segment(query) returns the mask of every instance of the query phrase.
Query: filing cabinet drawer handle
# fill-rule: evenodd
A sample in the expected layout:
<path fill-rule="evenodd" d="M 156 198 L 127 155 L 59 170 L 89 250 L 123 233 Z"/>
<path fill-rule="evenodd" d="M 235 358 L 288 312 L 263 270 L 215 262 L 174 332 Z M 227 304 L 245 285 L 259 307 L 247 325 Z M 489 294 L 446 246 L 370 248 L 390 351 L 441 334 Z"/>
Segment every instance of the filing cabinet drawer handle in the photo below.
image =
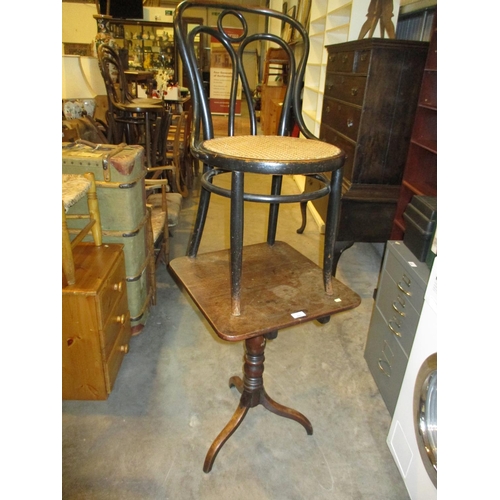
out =
<path fill-rule="evenodd" d="M 121 280 L 119 283 L 115 283 L 113 286 L 113 290 L 120 292 L 122 291 L 123 287 L 123 283 Z"/>
<path fill-rule="evenodd" d="M 391 374 L 386 371 L 383 366 L 383 364 L 387 364 L 389 367 L 390 369 L 390 365 L 385 361 L 379 358 L 378 361 L 378 366 L 381 371 L 389 378 L 391 377 Z"/>
<path fill-rule="evenodd" d="M 393 334 L 400 338 L 402 337 L 401 333 L 396 330 L 392 325 L 393 321 L 395 322 L 394 319 L 392 319 L 388 321 L 388 326 L 390 330 L 391 330 Z"/>
<path fill-rule="evenodd" d="M 411 296 L 411 292 L 407 291 L 401 284 L 401 282 L 400 281 L 397 285 L 397 286 L 405 295 L 410 296 Z"/>
<path fill-rule="evenodd" d="M 394 301 L 392 305 L 392 307 L 400 316 L 404 317 L 406 316 L 405 312 L 400 311 L 398 308 L 396 301 Z"/>

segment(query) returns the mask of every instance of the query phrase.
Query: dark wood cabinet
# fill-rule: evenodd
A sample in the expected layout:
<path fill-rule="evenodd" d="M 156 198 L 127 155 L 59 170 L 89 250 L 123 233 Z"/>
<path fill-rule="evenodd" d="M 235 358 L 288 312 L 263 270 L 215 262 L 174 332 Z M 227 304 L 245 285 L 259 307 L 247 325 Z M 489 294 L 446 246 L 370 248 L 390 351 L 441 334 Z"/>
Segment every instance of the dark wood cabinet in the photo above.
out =
<path fill-rule="evenodd" d="M 391 239 L 403 239 L 405 228 L 405 222 L 403 218 L 404 211 L 414 195 L 437 196 L 437 23 L 437 15 L 435 15 L 428 55 L 421 83 L 420 93 L 415 118 L 408 155 L 391 234 Z"/>
<path fill-rule="evenodd" d="M 424 42 L 372 38 L 327 46 L 328 54 L 320 135 L 320 139 L 341 147 L 347 155 L 343 176 L 343 190 L 336 256 L 338 260 L 342 251 L 356 242 L 386 242 L 390 236 L 408 150 L 422 76 L 429 44 Z M 325 220 L 326 202 L 325 198 L 312 202 L 320 216 Z M 312 190 L 318 181 L 307 178 L 306 191 Z"/>

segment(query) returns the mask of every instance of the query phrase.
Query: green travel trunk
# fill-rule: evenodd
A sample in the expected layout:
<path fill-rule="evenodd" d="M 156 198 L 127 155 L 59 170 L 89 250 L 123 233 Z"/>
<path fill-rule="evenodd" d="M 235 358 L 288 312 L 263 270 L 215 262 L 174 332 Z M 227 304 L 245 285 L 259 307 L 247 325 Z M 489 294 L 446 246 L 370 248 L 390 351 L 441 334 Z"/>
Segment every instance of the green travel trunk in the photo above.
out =
<path fill-rule="evenodd" d="M 140 145 L 113 145 L 109 144 L 91 146 L 83 143 L 62 143 L 62 174 L 81 174 L 91 171 L 95 176 L 103 236 L 103 243 L 119 243 L 124 245 L 125 264 L 129 307 L 132 327 L 139 327 L 145 324 L 149 311 L 154 285 L 150 277 L 150 267 L 154 250 L 148 237 L 149 216 L 146 206 L 144 150 Z M 68 214 L 87 213 L 86 199 L 84 198 L 70 208 Z M 68 220 L 68 228 L 76 228 L 85 226 L 85 220 Z M 84 241 L 93 241 L 89 235 Z"/>

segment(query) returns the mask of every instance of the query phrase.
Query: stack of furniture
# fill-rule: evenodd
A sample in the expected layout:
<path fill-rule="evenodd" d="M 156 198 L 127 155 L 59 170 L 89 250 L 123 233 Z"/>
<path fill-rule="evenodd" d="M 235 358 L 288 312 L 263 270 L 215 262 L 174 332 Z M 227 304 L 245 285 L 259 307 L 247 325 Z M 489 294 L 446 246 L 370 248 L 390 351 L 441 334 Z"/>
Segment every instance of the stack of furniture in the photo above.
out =
<path fill-rule="evenodd" d="M 196 64 L 196 47 L 183 31 L 184 17 L 206 5 L 205 1 L 181 2 L 177 7 L 174 27 L 184 66 L 190 77 L 193 100 L 194 132 L 191 152 L 204 166 L 198 211 L 187 255 L 173 259 L 169 265 L 179 284 L 184 287 L 217 335 L 227 342 L 245 342 L 243 377 L 232 376 L 228 382 L 241 393 L 240 401 L 232 417 L 213 442 L 206 455 L 203 470 L 208 473 L 223 445 L 236 430 L 250 409 L 260 404 L 276 415 L 297 421 L 311 436 L 314 427 L 304 414 L 273 401 L 264 388 L 264 353 L 267 340 L 276 339 L 279 331 L 313 320 L 326 323 L 332 315 L 354 308 L 361 302 L 359 296 L 332 277 L 333 253 L 341 191 L 341 172 L 344 156 L 339 148 L 316 139 L 306 127 L 301 117 L 300 92 L 309 49 L 307 31 L 293 19 L 279 12 L 257 7 L 226 4 L 218 4 L 219 17 L 212 21 L 220 27 L 216 33 L 211 26 L 200 26 L 193 30 L 192 37 L 201 37 L 207 32 L 223 46 L 232 62 L 233 81 L 243 81 L 243 96 L 249 109 L 249 135 L 236 135 L 234 129 L 236 94 L 236 86 L 231 90 L 228 134 L 216 137 L 202 77 Z M 239 19 L 243 26 L 247 26 L 245 17 L 258 17 L 257 26 L 265 26 L 269 20 L 282 21 L 302 39 L 303 55 L 296 67 L 292 64 L 277 135 L 268 136 L 257 134 L 257 121 L 247 77 L 241 59 L 246 42 L 268 40 L 282 45 L 291 59 L 293 54 L 289 46 L 279 37 L 250 29 L 236 39 L 225 31 L 226 19 Z M 318 198 L 324 196 L 330 200 L 325 232 L 323 267 L 319 266 L 286 243 L 276 240 L 279 207 L 281 203 L 296 203 Z M 200 244 L 212 194 L 230 198 L 230 248 L 198 255 Z M 270 203 L 266 242 L 243 246 L 244 202 Z M 320 182 L 320 188 L 313 192 L 287 195 L 281 193 L 282 176 L 290 174 L 312 176 Z M 272 188 L 267 192 L 245 192 L 245 180 L 256 175 L 269 177 Z M 292 137 L 290 126 L 291 109 L 296 111 L 297 125 L 305 137 Z M 231 177 L 231 189 L 212 181 L 218 175 Z M 331 172 L 329 180 L 322 172 Z"/>
<path fill-rule="evenodd" d="M 62 399 L 106 399 L 111 391 L 123 358 L 127 351 L 131 332 L 125 275 L 123 244 L 102 244 L 100 211 L 93 172 L 89 172 L 82 175 L 72 174 L 62 176 L 63 196 L 63 230 L 62 234 L 63 250 L 62 314 Z M 88 223 L 71 239 L 67 221 L 88 219 Z M 70 209 L 87 198 L 88 211 L 77 210 L 69 215 Z M 94 243 L 81 243 L 86 234 L 92 234 Z"/>
<path fill-rule="evenodd" d="M 146 208 L 145 187 L 146 166 L 144 160 L 144 149 L 140 146 L 122 144 L 118 145 L 98 145 L 92 146 L 82 143 L 62 143 L 62 170 L 64 174 L 80 174 L 91 171 L 95 176 L 102 223 L 102 241 L 108 244 L 115 243 L 124 245 L 126 282 L 131 324 L 135 334 L 141 331 L 147 319 L 152 298 L 154 294 L 154 283 L 151 282 L 150 269 L 154 262 L 154 250 L 148 241 L 148 232 L 150 228 L 149 214 Z M 82 211 L 83 199 L 69 209 L 69 213 Z M 71 223 L 70 231 L 77 231 L 81 225 L 80 221 L 74 219 Z"/>

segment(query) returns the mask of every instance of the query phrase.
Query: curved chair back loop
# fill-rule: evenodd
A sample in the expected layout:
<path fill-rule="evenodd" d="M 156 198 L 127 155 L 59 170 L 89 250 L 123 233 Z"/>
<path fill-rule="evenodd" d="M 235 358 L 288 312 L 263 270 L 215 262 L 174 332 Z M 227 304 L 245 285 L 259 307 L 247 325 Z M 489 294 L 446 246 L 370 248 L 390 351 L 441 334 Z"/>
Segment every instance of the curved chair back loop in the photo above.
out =
<path fill-rule="evenodd" d="M 225 68 L 231 71 L 228 113 L 228 136 L 235 135 L 236 102 L 238 93 L 238 85 L 241 85 L 242 100 L 248 108 L 250 135 L 257 135 L 257 119 L 253 103 L 247 72 L 243 62 L 243 54 L 257 50 L 261 55 L 265 53 L 264 45 L 278 46 L 286 52 L 290 62 L 289 77 L 278 127 L 278 135 L 286 136 L 291 134 L 294 123 L 298 125 L 301 133 L 307 138 L 315 138 L 303 121 L 301 110 L 301 100 L 302 86 L 309 50 L 309 41 L 307 33 L 301 24 L 289 16 L 274 10 L 258 7 L 247 7 L 243 5 L 237 8 L 230 4 L 200 0 L 191 2 L 182 2 L 177 7 L 174 22 L 174 28 L 179 51 L 188 75 L 188 85 L 193 97 L 193 141 L 198 142 L 214 138 L 214 129 L 210 111 L 209 98 L 206 93 L 202 76 L 198 69 L 195 39 L 200 39 L 203 34 L 217 41 L 224 50 L 222 57 L 226 58 Z M 182 19 L 190 8 L 214 7 L 221 11 L 217 18 L 216 27 L 203 25 L 197 26 L 186 35 Z M 268 33 L 263 28 L 268 25 L 271 19 L 289 26 L 288 31 L 293 31 L 303 51 L 297 60 L 288 42 L 280 36 Z M 257 26 L 257 30 L 250 30 L 250 25 Z"/>

